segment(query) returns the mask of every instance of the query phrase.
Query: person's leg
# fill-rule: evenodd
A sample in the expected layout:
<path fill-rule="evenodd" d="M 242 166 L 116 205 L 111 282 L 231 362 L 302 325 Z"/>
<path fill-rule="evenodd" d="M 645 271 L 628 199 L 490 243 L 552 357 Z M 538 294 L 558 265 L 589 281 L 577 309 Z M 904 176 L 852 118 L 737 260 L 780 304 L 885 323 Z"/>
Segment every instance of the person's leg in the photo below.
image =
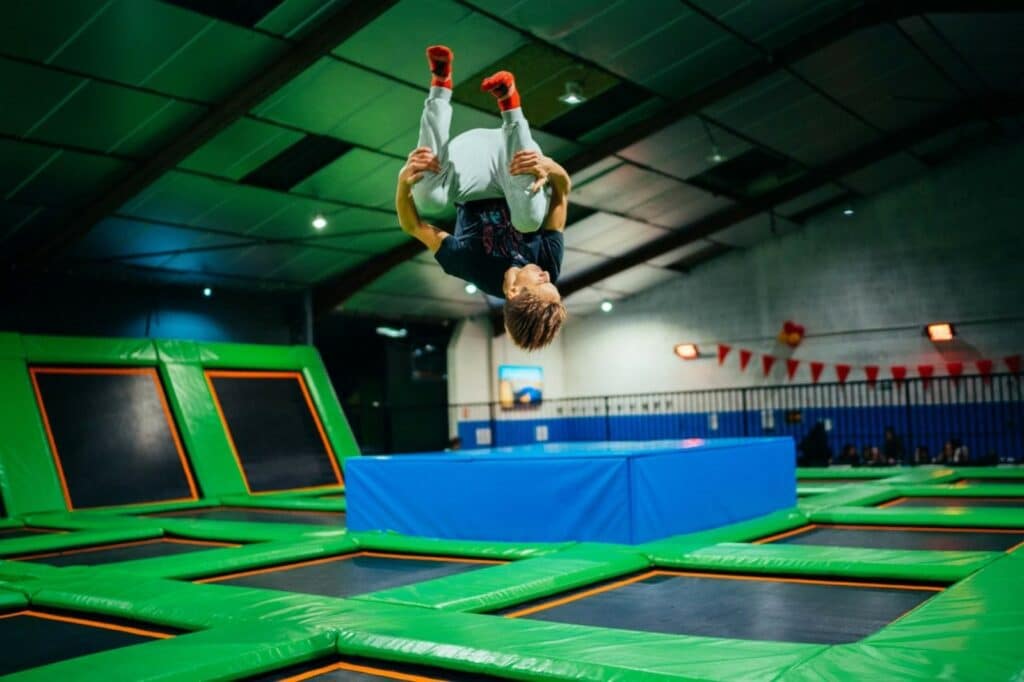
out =
<path fill-rule="evenodd" d="M 426 50 L 432 76 L 431 87 L 421 117 L 418 147 L 431 147 L 443 169 L 441 173 L 426 172 L 420 181 L 413 186 L 412 194 L 415 205 L 420 212 L 431 214 L 441 212 L 447 207 L 454 175 L 448 156 L 452 108 L 450 103 L 452 91 L 451 67 L 453 55 L 446 46 L 432 46 Z"/>
<path fill-rule="evenodd" d="M 508 165 L 515 153 L 522 150 L 541 151 L 539 145 L 533 140 L 528 123 L 522 111 L 519 94 L 516 89 L 513 75 L 505 70 L 483 80 L 482 89 L 490 92 L 497 98 L 503 121 L 502 131 L 504 140 L 504 158 L 499 170 L 499 181 L 510 209 L 512 223 L 521 232 L 531 232 L 537 230 L 543 222 L 549 207 L 549 195 L 545 188 L 534 193 L 529 190 L 535 179 L 532 175 L 511 176 L 508 172 Z"/>

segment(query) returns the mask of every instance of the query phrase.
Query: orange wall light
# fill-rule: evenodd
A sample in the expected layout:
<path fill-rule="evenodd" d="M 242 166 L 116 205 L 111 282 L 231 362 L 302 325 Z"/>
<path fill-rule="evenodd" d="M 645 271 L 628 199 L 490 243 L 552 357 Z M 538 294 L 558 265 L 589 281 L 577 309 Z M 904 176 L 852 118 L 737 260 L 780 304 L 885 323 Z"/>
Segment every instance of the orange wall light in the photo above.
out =
<path fill-rule="evenodd" d="M 699 348 L 694 344 L 679 344 L 674 347 L 674 353 L 680 358 L 684 360 L 693 360 L 700 357 Z"/>
<path fill-rule="evenodd" d="M 953 340 L 955 334 L 955 330 L 952 324 L 948 323 L 933 323 L 926 326 L 925 332 L 930 341 L 935 342 L 947 342 Z"/>

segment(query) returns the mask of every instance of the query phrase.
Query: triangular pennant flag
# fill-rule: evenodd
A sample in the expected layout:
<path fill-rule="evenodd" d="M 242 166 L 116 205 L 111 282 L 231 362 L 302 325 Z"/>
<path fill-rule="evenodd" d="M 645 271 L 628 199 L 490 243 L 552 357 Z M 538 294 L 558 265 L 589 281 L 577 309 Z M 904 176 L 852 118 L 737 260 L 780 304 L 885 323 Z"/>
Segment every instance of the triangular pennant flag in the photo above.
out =
<path fill-rule="evenodd" d="M 762 363 L 764 375 L 767 376 L 769 375 L 771 371 L 776 359 L 773 355 L 766 354 L 762 356 Z"/>
<path fill-rule="evenodd" d="M 821 362 L 813 361 L 809 363 L 810 367 L 811 375 L 812 379 L 812 383 L 818 383 L 824 368 L 825 364 Z"/>
<path fill-rule="evenodd" d="M 890 370 L 893 378 L 897 383 L 901 382 L 906 378 L 907 374 L 907 367 L 902 365 L 897 365 L 895 366 L 891 366 Z"/>
<path fill-rule="evenodd" d="M 721 366 L 724 362 L 731 349 L 731 346 L 724 344 L 718 344 L 718 349 L 717 353 L 718 357 L 718 364 Z"/>
<path fill-rule="evenodd" d="M 745 349 L 740 349 L 739 353 L 740 361 L 740 367 L 741 371 L 745 371 L 753 355 L 752 351 Z"/>
<path fill-rule="evenodd" d="M 1021 355 L 1017 354 L 1018 355 L 1009 356 L 1004 358 L 1004 362 L 1011 373 L 1018 374 L 1021 372 Z"/>
<path fill-rule="evenodd" d="M 918 365 L 917 370 L 919 375 L 922 379 L 922 386 L 926 391 L 930 384 L 930 380 L 934 373 L 934 365 Z"/>
<path fill-rule="evenodd" d="M 959 377 L 962 375 L 964 367 L 962 362 L 948 362 L 945 364 L 947 373 L 952 379 L 954 386 L 958 384 Z"/>
<path fill-rule="evenodd" d="M 845 383 L 851 371 L 852 367 L 847 364 L 837 364 L 835 367 L 838 382 L 841 384 Z"/>
<path fill-rule="evenodd" d="M 800 364 L 800 361 L 795 359 L 790 358 L 786 360 L 787 374 L 787 378 L 792 381 L 798 368 Z"/>
<path fill-rule="evenodd" d="M 869 365 L 864 368 L 867 379 L 868 384 L 873 386 L 877 381 L 879 374 L 880 370 L 880 366 Z"/>
<path fill-rule="evenodd" d="M 976 360 L 976 366 L 979 373 L 983 378 L 985 384 L 991 383 L 991 375 L 993 368 L 993 361 L 989 359 Z"/>

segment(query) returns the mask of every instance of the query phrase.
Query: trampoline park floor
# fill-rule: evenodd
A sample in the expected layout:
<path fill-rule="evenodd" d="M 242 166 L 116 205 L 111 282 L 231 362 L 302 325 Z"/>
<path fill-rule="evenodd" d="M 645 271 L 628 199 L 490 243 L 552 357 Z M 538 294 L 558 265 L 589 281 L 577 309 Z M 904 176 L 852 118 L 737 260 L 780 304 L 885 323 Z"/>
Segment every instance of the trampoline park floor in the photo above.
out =
<path fill-rule="evenodd" d="M 275 671 L 268 674 L 245 678 L 247 682 L 298 682 L 306 680 L 328 680 L 334 682 L 361 682 L 375 680 L 401 680 L 407 682 L 472 682 L 478 680 L 497 680 L 501 678 L 486 675 L 462 673 L 432 667 L 401 664 L 354 657 L 347 657 L 339 660 L 320 660 Z"/>
<path fill-rule="evenodd" d="M 221 506 L 160 512 L 147 515 L 151 517 L 184 518 L 201 520 L 266 523 L 285 523 L 345 527 L 345 512 L 295 510 L 272 508 L 240 507 Z"/>
<path fill-rule="evenodd" d="M 10 557 L 11 560 L 28 561 L 56 566 L 97 565 L 195 552 L 217 547 L 237 547 L 235 543 L 209 541 L 168 537 L 162 537 L 137 541 L 114 543 Z"/>
<path fill-rule="evenodd" d="M 137 644 L 155 639 L 171 638 L 174 632 L 134 623 L 107 619 L 86 614 L 24 609 L 0 613 L 0 639 L 3 643 L 3 654 L 0 658 L 0 676 L 86 655 Z"/>
<path fill-rule="evenodd" d="M 1010 552 L 1024 544 L 1024 529 L 984 528 L 951 528 L 947 527 L 811 524 L 756 540 L 756 544 L 779 543 L 786 544 L 907 550 L 971 551 L 987 551 Z"/>
<path fill-rule="evenodd" d="M 506 617 L 535 619 L 629 630 L 736 639 L 831 644 L 855 642 L 877 631 L 941 591 L 942 587 L 821 579 L 655 570 L 505 612 Z"/>
<path fill-rule="evenodd" d="M 444 557 L 365 551 L 208 577 L 195 581 L 201 583 L 213 583 L 288 591 L 332 597 L 346 597 L 393 588 L 475 570 L 483 567 L 505 563 L 496 560 Z"/>
<path fill-rule="evenodd" d="M 878 508 L 909 507 L 947 507 L 994 508 L 998 507 L 1007 508 L 1024 508 L 1024 496 L 1014 497 L 979 496 L 903 496 L 878 504 Z"/>

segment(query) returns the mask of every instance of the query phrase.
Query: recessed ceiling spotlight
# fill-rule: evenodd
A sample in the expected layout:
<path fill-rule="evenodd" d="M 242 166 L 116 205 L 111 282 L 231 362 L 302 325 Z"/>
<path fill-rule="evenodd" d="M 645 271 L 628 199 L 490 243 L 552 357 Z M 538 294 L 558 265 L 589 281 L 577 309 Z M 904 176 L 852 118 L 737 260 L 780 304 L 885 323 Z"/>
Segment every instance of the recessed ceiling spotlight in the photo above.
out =
<path fill-rule="evenodd" d="M 580 83 L 575 81 L 568 81 L 565 85 L 565 92 L 557 99 L 563 103 L 572 106 L 578 105 L 586 101 L 587 98 L 583 95 L 582 87 Z"/>
<path fill-rule="evenodd" d="M 312 225 L 315 229 L 320 230 L 324 229 L 327 226 L 328 222 L 325 216 L 321 214 L 317 214 L 312 221 Z"/>
<path fill-rule="evenodd" d="M 207 298 L 211 297 L 213 292 L 211 287 L 205 287 L 202 291 L 204 297 L 208 297 Z"/>
<path fill-rule="evenodd" d="M 854 215 L 855 212 L 853 208 L 849 207 L 847 207 L 842 212 L 844 216 L 850 216 Z"/>
<path fill-rule="evenodd" d="M 603 300 L 600 305 L 601 312 L 607 313 L 611 312 L 614 306 L 612 302 L 608 300 Z"/>
<path fill-rule="evenodd" d="M 465 286 L 465 290 L 467 294 L 473 295 L 478 292 L 478 288 L 475 284 L 471 283 L 467 283 Z"/>

